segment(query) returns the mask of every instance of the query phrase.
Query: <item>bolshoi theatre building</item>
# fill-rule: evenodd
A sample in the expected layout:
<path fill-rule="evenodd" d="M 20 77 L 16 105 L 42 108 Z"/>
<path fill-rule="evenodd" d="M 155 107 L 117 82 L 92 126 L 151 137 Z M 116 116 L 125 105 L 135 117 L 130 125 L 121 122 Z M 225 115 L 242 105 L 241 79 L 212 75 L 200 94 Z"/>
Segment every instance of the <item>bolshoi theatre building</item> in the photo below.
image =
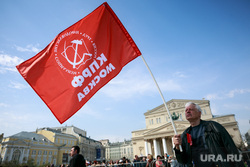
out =
<path fill-rule="evenodd" d="M 155 108 L 144 113 L 145 117 L 146 127 L 145 129 L 132 131 L 132 140 L 134 155 L 145 156 L 151 153 L 155 157 L 158 155 L 164 156 L 164 152 L 174 156 L 172 139 L 174 132 L 170 118 L 164 104 L 163 104 Z M 190 101 L 195 103 L 199 105 L 202 110 L 202 114 L 201 119 L 206 120 L 210 120 L 215 121 L 223 125 L 229 133 L 238 148 L 241 146 L 242 140 L 238 125 L 235 119 L 235 115 L 234 114 L 219 116 L 212 115 L 210 104 L 210 100 L 188 100 L 172 99 L 166 103 L 170 112 L 176 128 L 177 134 L 182 134 L 184 130 L 190 126 L 189 122 L 185 119 L 185 104 Z"/>

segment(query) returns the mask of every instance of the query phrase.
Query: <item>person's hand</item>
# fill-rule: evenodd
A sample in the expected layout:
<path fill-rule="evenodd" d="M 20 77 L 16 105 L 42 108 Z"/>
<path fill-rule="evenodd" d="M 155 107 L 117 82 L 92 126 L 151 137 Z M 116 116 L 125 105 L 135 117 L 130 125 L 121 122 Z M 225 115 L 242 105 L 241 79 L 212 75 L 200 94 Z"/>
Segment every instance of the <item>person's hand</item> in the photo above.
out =
<path fill-rule="evenodd" d="M 181 136 L 179 133 L 178 135 L 174 135 L 173 140 L 173 142 L 177 150 L 181 149 L 179 147 L 179 145 L 183 144 L 182 143 Z"/>

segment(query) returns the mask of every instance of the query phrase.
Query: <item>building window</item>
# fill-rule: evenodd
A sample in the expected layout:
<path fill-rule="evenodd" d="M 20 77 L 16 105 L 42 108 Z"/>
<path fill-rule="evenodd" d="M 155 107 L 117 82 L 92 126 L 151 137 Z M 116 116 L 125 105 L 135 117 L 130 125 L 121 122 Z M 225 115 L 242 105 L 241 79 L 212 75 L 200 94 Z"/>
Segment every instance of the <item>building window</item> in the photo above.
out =
<path fill-rule="evenodd" d="M 153 124 L 153 119 L 151 119 L 151 124 Z"/>
<path fill-rule="evenodd" d="M 41 155 L 42 153 L 42 151 L 40 149 L 38 152 L 38 155 Z"/>
<path fill-rule="evenodd" d="M 44 157 L 43 160 L 43 166 L 46 162 L 46 159 Z"/>
<path fill-rule="evenodd" d="M 52 151 L 49 151 L 49 155 L 52 155 Z"/>
<path fill-rule="evenodd" d="M 160 124 L 161 122 L 161 118 L 158 118 L 159 122 Z"/>
<path fill-rule="evenodd" d="M 45 152 L 42 154 L 47 155 L 47 151 L 43 151 Z"/>
<path fill-rule="evenodd" d="M 17 161 L 18 163 L 21 153 L 21 151 L 20 150 L 16 150 L 13 152 L 12 161 Z"/>
<path fill-rule="evenodd" d="M 39 156 L 37 159 L 37 165 L 40 165 L 41 158 Z"/>
<path fill-rule="evenodd" d="M 48 163 L 51 163 L 51 157 L 48 158 Z"/>
<path fill-rule="evenodd" d="M 204 115 L 206 115 L 206 110 L 204 108 Z"/>
<path fill-rule="evenodd" d="M 35 155 L 36 154 L 36 150 L 32 150 L 32 155 Z"/>

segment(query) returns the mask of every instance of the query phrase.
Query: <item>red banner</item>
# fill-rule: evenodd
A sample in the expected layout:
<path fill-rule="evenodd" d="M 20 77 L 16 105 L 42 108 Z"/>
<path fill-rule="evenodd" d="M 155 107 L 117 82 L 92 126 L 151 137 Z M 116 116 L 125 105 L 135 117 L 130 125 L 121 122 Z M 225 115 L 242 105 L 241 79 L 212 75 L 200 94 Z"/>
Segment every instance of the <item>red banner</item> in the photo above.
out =
<path fill-rule="evenodd" d="M 95 93 L 117 75 L 125 65 L 142 54 L 131 37 L 116 15 L 107 3 L 105 2 L 91 13 L 56 36 L 52 42 L 48 46 L 35 56 L 17 66 L 19 72 L 50 109 L 59 122 L 63 123 L 79 110 Z"/>

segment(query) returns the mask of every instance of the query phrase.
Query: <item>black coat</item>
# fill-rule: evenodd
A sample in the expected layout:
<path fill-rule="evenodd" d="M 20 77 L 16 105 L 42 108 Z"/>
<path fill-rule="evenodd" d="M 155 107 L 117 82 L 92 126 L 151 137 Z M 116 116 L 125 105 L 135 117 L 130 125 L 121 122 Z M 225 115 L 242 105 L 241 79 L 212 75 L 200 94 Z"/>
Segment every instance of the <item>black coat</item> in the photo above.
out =
<path fill-rule="evenodd" d="M 201 125 L 205 127 L 204 133 L 206 145 L 207 145 L 210 153 L 216 157 L 222 157 L 223 160 L 226 159 L 228 154 L 235 155 L 237 155 L 237 160 L 241 159 L 240 158 L 239 152 L 234 142 L 229 134 L 224 127 L 220 124 L 216 122 L 212 121 L 205 121 L 201 120 Z M 190 145 L 187 140 L 187 133 L 191 134 L 190 133 L 192 127 L 188 127 L 183 133 L 181 137 L 182 139 L 182 146 L 183 152 L 179 152 L 181 151 L 175 149 L 176 157 L 179 163 L 186 164 L 189 166 L 193 166 L 192 164 L 191 149 Z M 230 161 L 232 162 L 227 161 L 223 162 L 219 161 L 212 161 L 214 162 L 214 166 L 218 165 L 218 167 L 244 167 L 243 161 L 238 162 L 236 161 Z"/>
<path fill-rule="evenodd" d="M 168 163 L 168 159 L 169 158 L 163 160 L 164 167 L 165 166 L 166 167 L 170 167 L 170 163 Z"/>
<path fill-rule="evenodd" d="M 86 162 L 84 158 L 81 154 L 77 154 L 73 156 L 70 161 L 69 166 L 70 167 L 86 167 Z"/>

